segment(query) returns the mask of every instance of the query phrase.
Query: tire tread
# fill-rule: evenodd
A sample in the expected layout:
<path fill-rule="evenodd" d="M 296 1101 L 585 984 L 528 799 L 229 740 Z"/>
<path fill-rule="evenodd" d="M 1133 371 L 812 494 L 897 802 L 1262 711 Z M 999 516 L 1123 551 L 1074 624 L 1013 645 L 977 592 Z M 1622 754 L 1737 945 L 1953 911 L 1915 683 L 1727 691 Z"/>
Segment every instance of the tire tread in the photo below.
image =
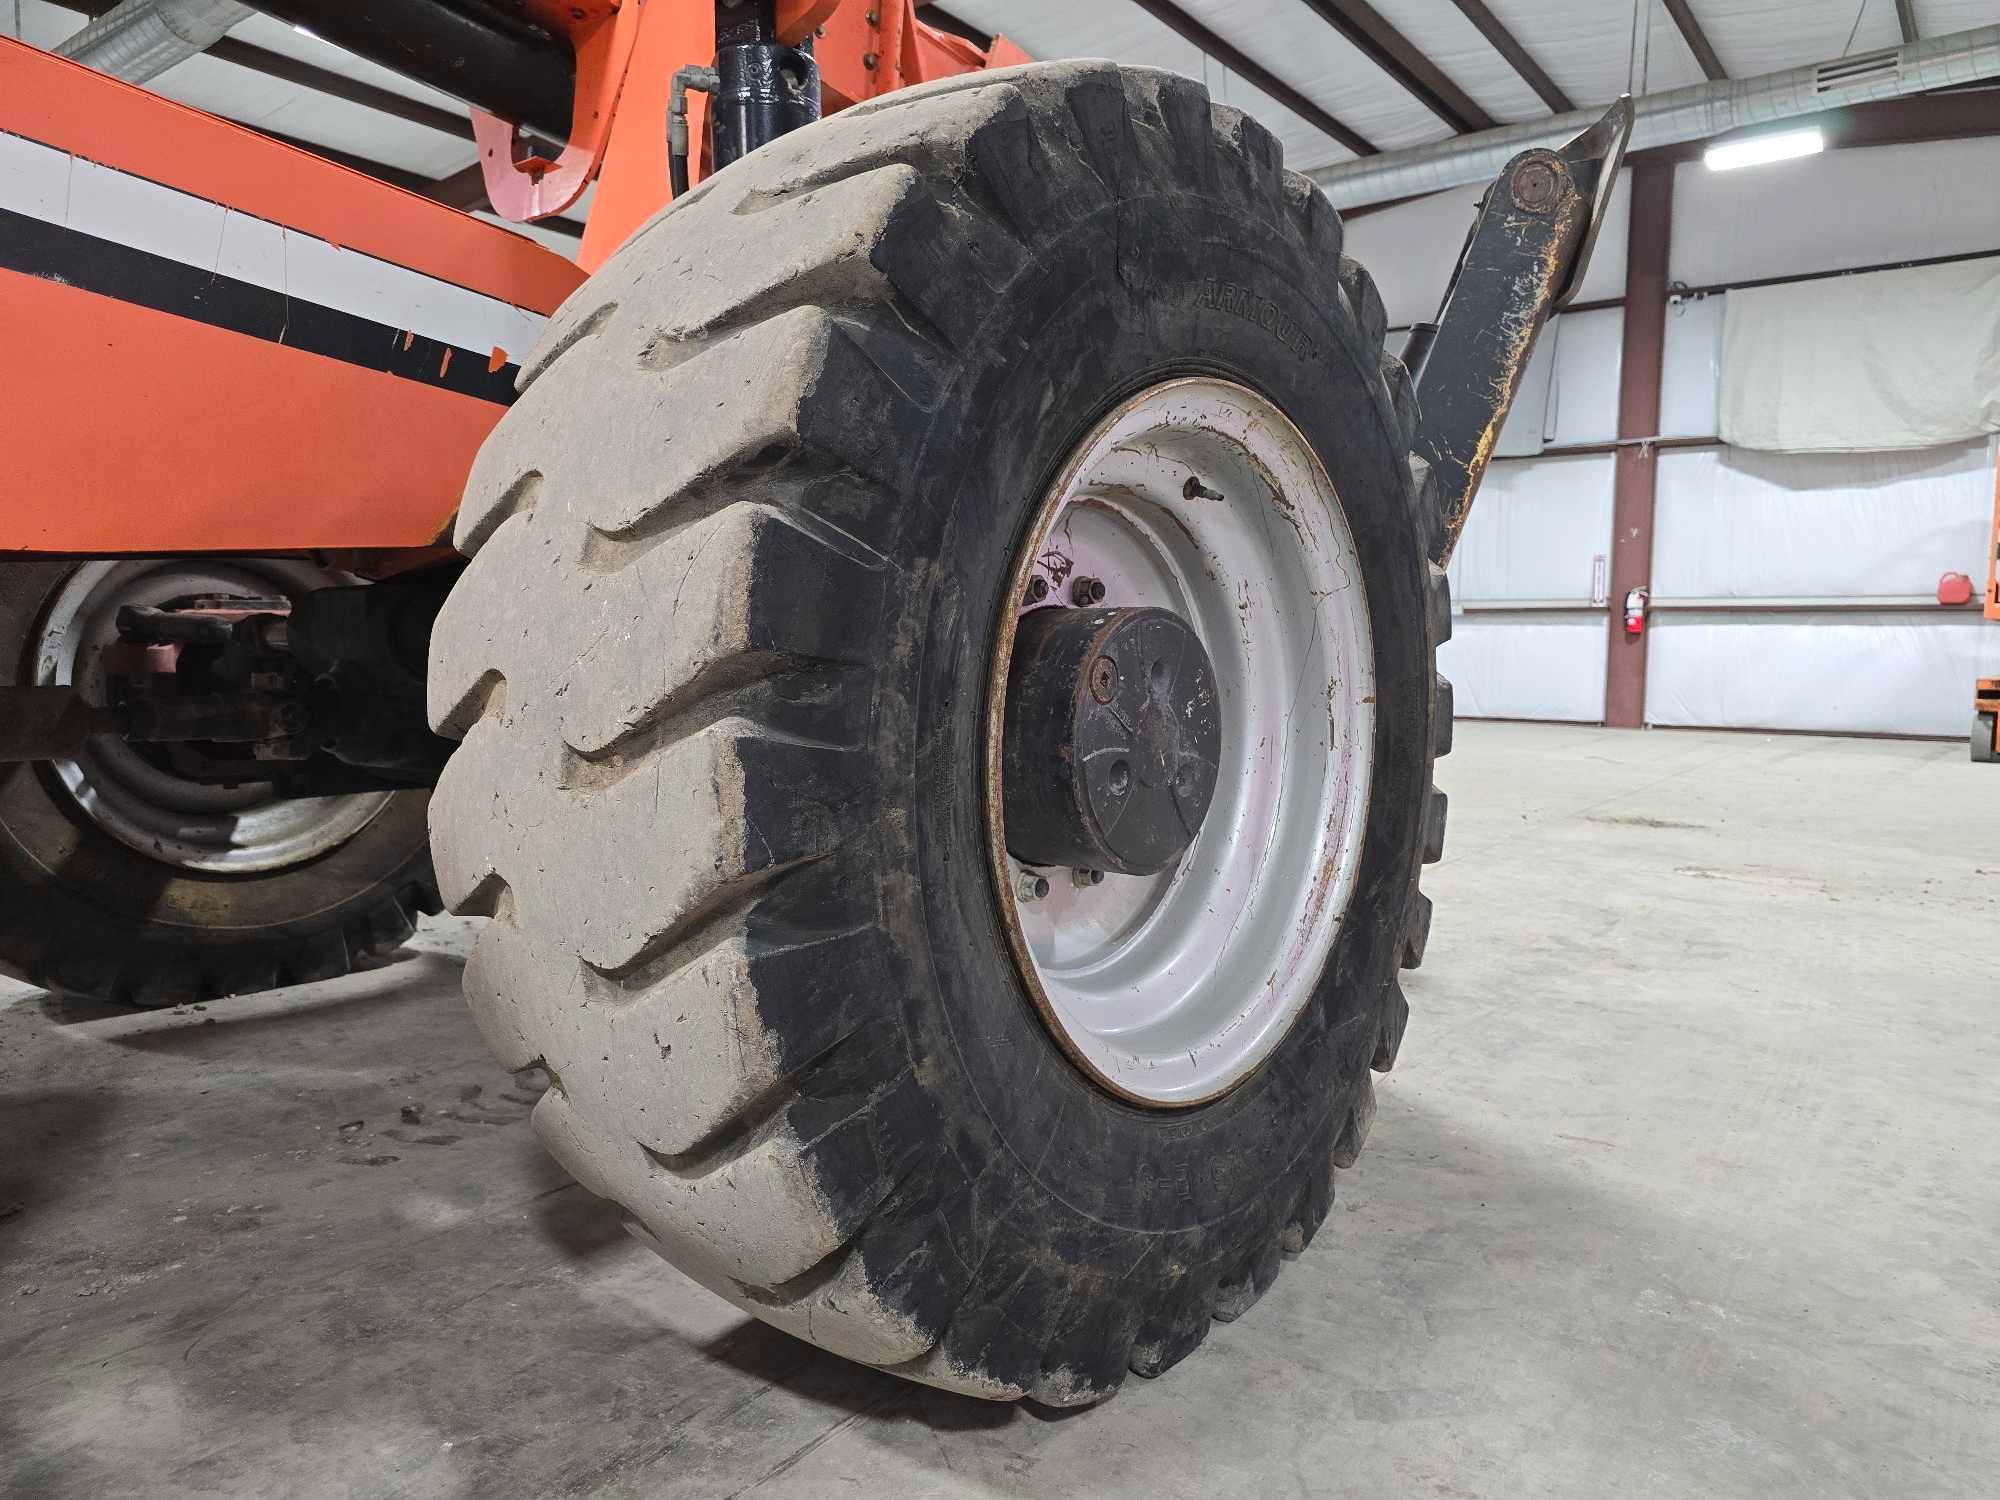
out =
<path fill-rule="evenodd" d="M 843 625 L 896 576 L 887 537 L 907 458 L 868 437 L 906 425 L 871 413 L 926 410 L 945 359 L 976 346 L 981 296 L 1019 274 L 1035 246 L 1157 169 L 1252 200 L 1333 262 L 1390 427 L 1406 453 L 1417 411 L 1401 362 L 1379 356 L 1387 317 L 1368 274 L 1341 254 L 1341 221 L 1261 124 L 1173 74 L 1072 62 L 950 80 L 859 107 L 755 153 L 663 211 L 556 317 L 522 377 L 523 395 L 476 463 L 456 535 L 475 562 L 438 621 L 430 712 L 438 729 L 465 738 L 433 800 L 440 881 L 456 907 L 497 912 L 467 968 L 467 995 L 483 1032 L 510 1065 L 543 1064 L 557 1081 L 534 1118 L 544 1141 L 587 1187 L 624 1205 L 632 1232 L 701 1283 L 774 1325 L 914 1379 L 977 1395 L 1072 1405 L 1104 1398 L 1130 1372 L 1159 1375 L 1257 1300 L 1327 1218 L 1335 1161 L 1352 1162 L 1374 1107 L 1367 1072 L 1304 1159 L 1290 1208 L 1228 1276 L 1183 1274 L 1139 1255 L 1118 1272 L 1144 1299 L 1050 1282 L 1028 1256 L 999 1255 L 1012 1212 L 959 1183 L 920 1081 L 898 1052 L 892 963 L 844 850 L 874 796 L 850 704 L 866 703 L 871 644 Z M 1355 1063 L 1393 1055 L 1403 1027 L 1401 991 L 1387 988 Z M 765 576 L 814 581 L 780 618 L 746 603 Z M 1434 796 L 1412 862 L 1442 836 L 1442 794 Z M 552 617 L 524 618 L 524 596 L 572 602 Z M 685 432 L 645 413 L 713 411 Z M 644 1101 L 680 1101 L 649 1119 Z"/>

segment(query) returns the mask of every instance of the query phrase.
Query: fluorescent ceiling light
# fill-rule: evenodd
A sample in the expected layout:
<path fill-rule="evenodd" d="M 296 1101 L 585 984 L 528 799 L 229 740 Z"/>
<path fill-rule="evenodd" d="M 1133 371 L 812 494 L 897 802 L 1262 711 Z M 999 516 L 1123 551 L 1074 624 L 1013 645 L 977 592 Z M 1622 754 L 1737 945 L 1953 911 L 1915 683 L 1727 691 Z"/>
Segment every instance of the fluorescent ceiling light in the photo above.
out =
<path fill-rule="evenodd" d="M 1818 127 L 1760 135 L 1707 147 L 1704 159 L 1710 169 L 1720 171 L 1817 154 L 1825 149 L 1824 137 Z"/>

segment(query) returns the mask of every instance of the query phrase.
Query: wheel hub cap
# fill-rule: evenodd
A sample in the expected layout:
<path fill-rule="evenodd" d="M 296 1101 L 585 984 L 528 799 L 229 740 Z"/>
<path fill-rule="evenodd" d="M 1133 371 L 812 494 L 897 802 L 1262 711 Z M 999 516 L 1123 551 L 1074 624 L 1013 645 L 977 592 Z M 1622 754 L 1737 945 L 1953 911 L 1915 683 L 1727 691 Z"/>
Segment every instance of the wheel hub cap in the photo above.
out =
<path fill-rule="evenodd" d="M 387 806 L 392 794 L 371 792 L 304 799 L 277 798 L 268 782 L 249 781 L 230 787 L 179 775 L 171 746 L 159 754 L 103 734 L 76 757 L 49 763 L 58 784 L 92 823 L 131 849 L 166 866 L 218 874 L 247 875 L 287 868 L 324 855 L 355 835 Z M 107 702 L 109 685 L 97 659 L 118 637 L 115 617 L 123 605 L 160 606 L 198 594 L 240 599 L 297 594 L 341 580 L 315 567 L 286 559 L 92 561 L 79 567 L 53 598 L 31 648 L 30 665 L 36 684 L 77 686 L 91 702 Z"/>
<path fill-rule="evenodd" d="M 1318 455 L 1286 415 L 1260 394 L 1220 378 L 1172 379 L 1131 397 L 1082 440 L 1044 495 L 1016 554 L 988 678 L 984 813 L 996 905 L 1023 987 L 1073 1064 L 1124 1100 L 1157 1109 L 1200 1104 L 1242 1084 L 1273 1052 L 1319 991 L 1355 885 L 1375 757 L 1374 654 L 1366 585 L 1348 516 Z"/>
<path fill-rule="evenodd" d="M 1213 798 L 1220 747 L 1220 724 L 1213 669 L 1199 638 L 1184 620 L 1161 608 L 1067 609 L 1057 606 L 1034 611 L 1020 621 L 1009 675 L 1005 742 L 1005 812 L 1009 853 L 1026 864 L 1152 876 L 1175 862 L 1198 834 Z"/>

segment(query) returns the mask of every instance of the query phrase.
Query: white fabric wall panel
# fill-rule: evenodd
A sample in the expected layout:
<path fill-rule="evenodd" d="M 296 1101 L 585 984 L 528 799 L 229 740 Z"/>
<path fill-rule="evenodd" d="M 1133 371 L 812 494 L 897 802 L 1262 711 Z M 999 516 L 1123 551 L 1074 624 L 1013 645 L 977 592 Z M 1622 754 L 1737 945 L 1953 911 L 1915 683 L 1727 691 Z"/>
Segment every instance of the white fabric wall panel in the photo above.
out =
<path fill-rule="evenodd" d="M 2000 138 L 1851 149 L 1744 170 L 1716 173 L 1697 163 L 1676 170 L 1670 276 L 1690 286 L 1709 286 L 2000 248 L 2000 224 L 1991 193 L 1969 189 L 2000 176 Z"/>
<path fill-rule="evenodd" d="M 1539 601 L 1583 602 L 1592 599 L 1596 564 L 1609 553 L 1615 458 L 1607 454 L 1495 462 L 1489 468 L 1449 568 L 1454 600 L 1463 603 Z"/>
<path fill-rule="evenodd" d="M 1456 714 L 1463 718 L 1509 718 L 1596 723 L 1603 719 L 1605 670 L 1608 643 L 1606 619 L 1602 612 L 1465 614 L 1453 619 L 1453 638 L 1439 649 L 1439 671 L 1453 683 Z"/>
<path fill-rule="evenodd" d="M 1786 614 L 1739 617 L 1693 614 L 1655 617 L 1648 653 L 1647 720 L 1655 725 L 1960 736 L 1970 728 L 1972 681 L 1995 661 L 1995 631 L 1977 616 L 1884 615 Z"/>
<path fill-rule="evenodd" d="M 1545 446 L 1544 431 L 1551 398 L 1556 336 L 1553 324 L 1537 341 L 1515 399 L 1493 449 L 1495 458 L 1515 458 L 1539 455 Z M 1391 328 L 1384 343 L 1389 352 L 1401 358 L 1407 345 L 1410 329 Z"/>
<path fill-rule="evenodd" d="M 2000 255 L 1971 260 L 1738 289 L 1730 295 L 1721 356 L 1720 434 L 1735 446 L 1785 452 L 1863 452 L 1934 447 L 2000 431 Z"/>
<path fill-rule="evenodd" d="M 1432 320 L 1473 221 L 1484 184 L 1449 190 L 1351 219 L 1345 226 L 1345 252 L 1366 266 L 1377 283 L 1392 326 Z M 1587 302 L 1615 299 L 1623 296 L 1630 216 L 1630 172 L 1625 171 L 1610 201 L 1590 265 L 1576 300 Z"/>
<path fill-rule="evenodd" d="M 1544 435 L 1551 447 L 1609 442 L 1618 436 L 1618 399 L 1622 361 L 1623 309 L 1612 308 L 1564 315 L 1557 321 L 1553 379 Z"/>
<path fill-rule="evenodd" d="M 1629 241 L 1632 175 L 1628 168 L 1622 171 L 1608 203 L 1590 264 L 1573 300 L 1586 303 L 1622 299 L 1625 291 Z"/>
<path fill-rule="evenodd" d="M 1671 438 L 1713 438 L 1719 432 L 1719 390 L 1721 334 L 1727 296 L 1717 295 L 1680 299 L 1668 307 L 1662 361 L 1662 409 L 1658 435 Z"/>
<path fill-rule="evenodd" d="M 1483 187 L 1474 186 L 1447 191 L 1356 217 L 1344 224 L 1344 253 L 1360 261 L 1374 278 L 1392 325 L 1401 326 L 1433 319 L 1472 222 Z"/>
<path fill-rule="evenodd" d="M 1653 568 L 1655 598 L 1836 598 L 1931 594 L 1944 570 L 1967 572 L 1983 587 L 1985 547 L 1994 503 L 1994 456 L 1990 441 L 1947 448 L 1882 454 L 1778 454 L 1728 448 L 1669 450 L 1658 456 Z M 1996 632 L 1995 659 L 2000 664 L 2000 632 Z"/>
<path fill-rule="evenodd" d="M 1544 447 L 1548 412 L 1552 396 L 1556 337 L 1552 326 L 1537 340 L 1514 401 L 1494 446 L 1494 456 L 1511 458 L 1539 455 Z"/>

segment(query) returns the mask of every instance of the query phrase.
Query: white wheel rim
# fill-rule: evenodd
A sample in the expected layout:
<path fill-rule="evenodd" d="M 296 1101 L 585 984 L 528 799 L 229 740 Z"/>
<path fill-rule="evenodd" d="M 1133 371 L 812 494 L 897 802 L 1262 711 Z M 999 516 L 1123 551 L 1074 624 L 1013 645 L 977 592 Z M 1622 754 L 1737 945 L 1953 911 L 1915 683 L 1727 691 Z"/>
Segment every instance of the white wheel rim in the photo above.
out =
<path fill-rule="evenodd" d="M 1157 1108 L 1197 1104 L 1223 1095 L 1262 1065 L 1306 1007 L 1346 918 L 1365 827 L 1375 732 L 1373 652 L 1365 587 L 1351 529 L 1325 469 L 1297 428 L 1271 403 L 1241 385 L 1206 377 L 1173 380 L 1132 397 L 1085 438 L 1043 501 L 1014 573 L 988 694 L 986 810 L 990 865 L 1018 970 L 1045 1019 L 1075 1063 L 1120 1097 Z M 1164 606 L 1191 625 L 1214 665 L 1222 723 L 1221 769 L 1213 802 L 1198 836 L 1176 865 L 1153 877 L 1107 874 L 1094 886 L 1067 869 L 1027 870 L 1007 854 L 999 777 L 1007 677 L 1017 619 L 1033 608 L 1062 607 L 1075 577 L 1105 583 L 1103 607 Z M 1025 895 L 1023 875 L 1047 880 L 1046 896 Z M 1028 604 L 1037 577 L 1049 584 L 1046 600 Z"/>
<path fill-rule="evenodd" d="M 114 736 L 96 736 L 78 757 L 49 763 L 62 788 L 93 823 L 129 848 L 171 867 L 216 873 L 251 874 L 281 869 L 324 854 L 360 832 L 391 800 L 391 793 L 363 793 L 314 798 L 277 799 L 268 782 L 221 786 L 181 777 Z M 261 559 L 205 561 L 105 561 L 86 564 L 69 577 L 44 616 L 34 647 L 34 680 L 41 685 L 75 685 L 93 702 L 102 702 L 104 685 L 94 663 L 98 650 L 117 639 L 116 614 L 122 605 L 159 605 L 200 593 L 238 597 L 289 596 L 342 581 L 308 564 Z"/>

